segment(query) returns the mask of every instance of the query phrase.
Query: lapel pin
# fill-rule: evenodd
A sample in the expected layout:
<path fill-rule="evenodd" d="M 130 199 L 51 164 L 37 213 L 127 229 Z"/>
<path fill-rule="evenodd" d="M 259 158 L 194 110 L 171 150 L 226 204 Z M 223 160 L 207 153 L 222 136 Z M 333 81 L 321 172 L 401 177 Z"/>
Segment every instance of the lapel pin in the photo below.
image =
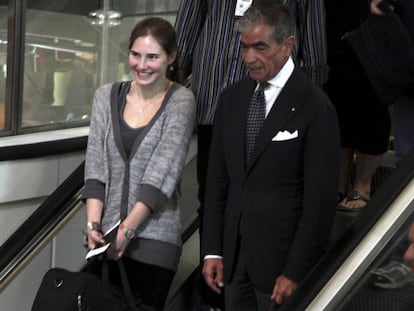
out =
<path fill-rule="evenodd" d="M 292 107 L 291 110 L 293 112 L 295 112 L 296 108 L 294 107 Z"/>

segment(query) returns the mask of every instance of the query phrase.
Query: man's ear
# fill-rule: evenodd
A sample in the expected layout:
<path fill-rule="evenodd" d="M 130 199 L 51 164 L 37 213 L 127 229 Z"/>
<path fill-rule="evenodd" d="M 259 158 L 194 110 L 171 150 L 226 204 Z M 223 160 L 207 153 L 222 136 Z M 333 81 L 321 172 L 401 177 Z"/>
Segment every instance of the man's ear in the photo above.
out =
<path fill-rule="evenodd" d="M 286 55 L 290 55 L 289 56 L 292 54 L 295 44 L 295 38 L 292 34 L 292 36 L 288 36 L 284 41 L 283 43 L 285 50 Z"/>

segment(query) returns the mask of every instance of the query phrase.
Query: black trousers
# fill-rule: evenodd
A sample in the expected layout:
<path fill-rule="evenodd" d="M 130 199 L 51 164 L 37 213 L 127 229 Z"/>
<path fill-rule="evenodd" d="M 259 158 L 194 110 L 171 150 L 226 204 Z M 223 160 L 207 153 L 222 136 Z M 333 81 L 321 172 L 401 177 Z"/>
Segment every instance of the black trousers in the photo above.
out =
<path fill-rule="evenodd" d="M 250 278 L 247 266 L 245 262 L 245 251 L 241 245 L 240 241 L 241 237 L 239 237 L 238 241 L 236 259 L 236 264 L 234 274 L 229 282 L 225 283 L 226 292 L 225 293 L 225 303 L 226 311 L 274 311 L 279 310 L 279 306 L 272 302 L 271 297 L 271 292 L 267 293 L 259 290 L 255 287 Z"/>

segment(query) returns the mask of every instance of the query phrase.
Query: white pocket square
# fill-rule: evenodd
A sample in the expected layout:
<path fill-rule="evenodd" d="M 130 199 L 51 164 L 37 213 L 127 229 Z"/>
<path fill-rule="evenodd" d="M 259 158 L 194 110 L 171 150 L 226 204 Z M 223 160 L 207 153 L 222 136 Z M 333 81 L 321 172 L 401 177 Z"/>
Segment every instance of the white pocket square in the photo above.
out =
<path fill-rule="evenodd" d="M 298 130 L 293 131 L 295 132 L 290 133 L 290 132 L 286 130 L 284 131 L 279 131 L 272 139 L 272 141 L 279 141 L 290 140 L 298 137 Z"/>

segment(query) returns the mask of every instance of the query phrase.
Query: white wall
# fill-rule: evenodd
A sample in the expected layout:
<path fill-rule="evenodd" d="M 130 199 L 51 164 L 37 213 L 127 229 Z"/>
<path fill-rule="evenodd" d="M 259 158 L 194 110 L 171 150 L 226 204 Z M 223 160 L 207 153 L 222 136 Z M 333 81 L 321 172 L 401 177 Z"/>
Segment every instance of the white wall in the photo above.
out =
<path fill-rule="evenodd" d="M 51 193 L 63 182 L 84 159 L 84 152 L 34 159 L 5 162 L 0 162 L 0 229 L 0 243 L 4 242 L 19 226 L 44 200 Z M 51 242 L 44 246 L 34 258 L 16 276 L 0 293 L 0 310 L 25 311 L 30 310 L 34 298 L 43 276 L 50 267 L 62 267 L 76 272 L 87 262 L 83 259 L 86 251 L 83 246 L 84 238 L 82 232 L 86 222 L 85 212 L 83 205 L 79 210 L 61 229 Z M 198 235 L 196 233 L 185 248 L 176 277 L 172 286 L 172 292 L 177 291 L 183 282 L 194 270 L 197 266 L 199 261 L 198 254 Z M 183 226 L 187 226 L 196 214 L 197 200 L 195 173 L 195 166 L 183 176 L 186 180 L 183 184 L 183 196 L 182 200 L 183 208 Z M 196 156 L 196 137 L 194 137 L 191 144 L 187 160 L 187 165 Z"/>
<path fill-rule="evenodd" d="M 0 243 L 2 244 L 42 203 L 84 160 L 84 151 L 40 158 L 0 162 Z M 78 213 L 67 223 L 51 242 L 44 247 L 39 253 L 0 293 L 0 310 L 24 311 L 30 310 L 36 291 L 45 272 L 52 266 L 60 266 L 75 270 L 79 270 L 85 262 L 80 254 L 84 253 L 82 237 L 81 231 L 85 222 L 85 209 L 80 209 Z"/>
<path fill-rule="evenodd" d="M 0 245 L 4 242 L 44 200 L 50 194 L 84 161 L 84 152 L 73 153 L 39 158 L 0 162 Z"/>

